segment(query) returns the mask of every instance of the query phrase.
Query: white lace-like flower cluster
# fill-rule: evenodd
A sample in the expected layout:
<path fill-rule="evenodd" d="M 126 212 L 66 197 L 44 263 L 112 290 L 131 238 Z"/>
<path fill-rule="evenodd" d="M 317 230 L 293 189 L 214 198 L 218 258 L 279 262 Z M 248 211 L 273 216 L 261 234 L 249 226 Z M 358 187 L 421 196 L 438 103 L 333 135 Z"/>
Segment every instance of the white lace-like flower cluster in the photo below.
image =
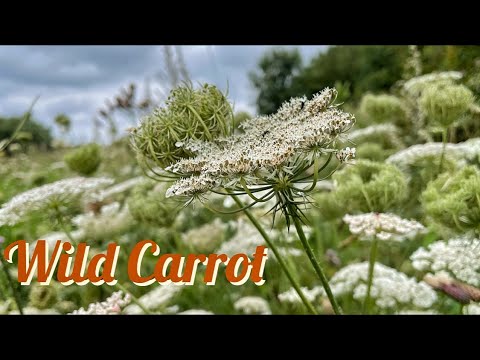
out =
<path fill-rule="evenodd" d="M 90 304 L 87 309 L 81 308 L 72 312 L 71 315 L 108 315 L 119 314 L 126 305 L 130 304 L 131 298 L 129 294 L 124 295 L 122 291 L 119 291 L 114 293 L 103 302 L 95 303 Z"/>
<path fill-rule="evenodd" d="M 438 241 L 431 244 L 426 248 L 420 248 L 412 254 L 410 258 L 415 269 L 422 271 L 429 271 L 435 274 L 445 271 L 453 276 L 457 279 L 473 286 L 480 287 L 480 239 L 471 239 L 466 236 L 451 239 L 447 241 Z"/>
<path fill-rule="evenodd" d="M 455 148 L 461 152 L 468 161 L 479 161 L 480 159 L 480 138 L 472 138 L 468 140 L 467 141 L 456 144 L 455 143 Z"/>
<path fill-rule="evenodd" d="M 354 148 L 346 147 L 346 148 L 339 151 L 336 154 L 337 159 L 342 163 L 346 162 L 351 159 L 354 159 L 356 154 L 356 149 Z"/>
<path fill-rule="evenodd" d="M 359 144 L 363 142 L 368 141 L 370 137 L 374 136 L 379 137 L 385 137 L 391 142 L 393 146 L 400 147 L 404 147 L 399 137 L 399 131 L 398 127 L 392 124 L 377 124 L 375 125 L 371 125 L 367 127 L 349 132 L 348 137 L 354 144 Z"/>
<path fill-rule="evenodd" d="M 283 303 L 301 303 L 302 301 L 296 290 L 293 287 L 288 290 L 278 295 L 278 300 Z M 311 302 L 315 300 L 319 296 L 322 294 L 322 289 L 319 285 L 310 289 L 307 287 L 301 287 L 301 290 L 307 300 Z"/>
<path fill-rule="evenodd" d="M 214 313 L 213 312 L 202 309 L 191 309 L 181 312 L 179 312 L 178 315 L 214 315 Z"/>
<path fill-rule="evenodd" d="M 54 232 L 41 236 L 37 239 L 45 241 L 48 247 L 49 254 L 52 253 L 56 243 L 59 239 L 63 242 L 70 242 L 69 236 L 63 232 Z M 70 232 L 70 236 L 76 241 L 78 241 L 84 237 L 84 234 L 82 230 L 77 230 Z M 30 256 L 32 256 L 35 249 L 37 245 L 38 240 L 35 240 L 30 246 Z"/>
<path fill-rule="evenodd" d="M 401 305 L 412 305 L 419 308 L 430 308 L 437 299 L 435 291 L 424 282 L 417 282 L 414 278 L 410 278 L 405 274 L 379 263 L 375 263 L 371 293 L 372 300 L 374 299 L 377 306 L 384 309 L 397 307 Z M 353 298 L 357 300 L 363 300 L 366 296 L 367 290 L 368 270 L 369 266 L 368 262 L 350 264 L 339 271 L 331 278 L 330 283 L 332 291 L 335 296 L 341 296 L 347 294 L 353 294 Z M 323 288 L 319 289 L 324 293 Z"/>
<path fill-rule="evenodd" d="M 477 304 L 474 303 L 464 306 L 463 310 L 463 314 L 468 315 L 480 315 L 480 304 Z"/>
<path fill-rule="evenodd" d="M 398 315 L 438 315 L 439 313 L 433 310 L 423 310 L 425 311 L 419 310 L 405 310 L 395 313 Z"/>
<path fill-rule="evenodd" d="M 105 186 L 111 185 L 114 180 L 107 178 L 90 178 L 76 177 L 61 180 L 32 189 L 15 196 L 11 200 L 4 204 L 0 210 L 0 226 L 5 225 L 14 225 L 20 221 L 29 213 L 36 210 L 40 210 L 44 208 L 53 201 L 72 201 L 76 198 Z"/>
<path fill-rule="evenodd" d="M 255 296 L 247 296 L 239 299 L 234 303 L 234 307 L 236 310 L 241 311 L 246 314 L 260 314 L 265 315 L 272 314 L 268 303 L 265 299 Z"/>
<path fill-rule="evenodd" d="M 129 228 L 133 223 L 133 219 L 128 210 L 128 206 L 124 206 L 121 210 L 121 203 L 115 202 L 101 207 L 99 214 L 95 214 L 93 211 L 83 214 L 78 215 L 72 219 L 72 223 L 78 227 L 82 232 L 84 238 L 92 240 L 95 239 L 102 239 L 107 240 L 113 234 L 121 233 L 129 229 Z"/>
<path fill-rule="evenodd" d="M 114 196 L 125 192 L 129 190 L 138 184 L 144 181 L 149 180 L 142 176 L 138 176 L 127 180 L 123 182 L 114 185 L 108 188 L 89 194 L 87 198 L 88 201 L 94 201 L 99 202 L 114 197 Z"/>
<path fill-rule="evenodd" d="M 138 299 L 141 304 L 146 308 L 153 311 L 157 310 L 162 307 L 167 305 L 170 300 L 180 291 L 181 291 L 183 287 L 172 283 L 168 283 L 170 284 L 160 285 L 153 290 L 145 294 Z M 124 309 L 124 313 L 129 314 L 142 314 L 145 312 L 136 304 L 131 304 Z"/>
<path fill-rule="evenodd" d="M 253 254 L 255 251 L 257 246 L 265 245 L 264 240 L 255 227 L 248 222 L 242 218 L 241 218 L 232 225 L 235 227 L 236 231 L 235 235 L 228 241 L 223 243 L 217 252 L 217 253 L 222 254 L 226 254 L 229 256 L 233 256 L 234 254 L 243 253 L 249 255 Z"/>
<path fill-rule="evenodd" d="M 330 105 L 336 97 L 336 90 L 327 88 L 309 100 L 302 98 L 295 98 L 284 104 L 274 115 L 262 116 L 247 120 L 240 125 L 245 130 L 243 134 L 217 139 L 212 142 L 191 141 L 185 144 L 177 144 L 196 154 L 193 158 L 183 159 L 165 169 L 184 177 L 171 186 L 167 192 L 167 197 L 181 195 L 190 196 L 210 190 L 221 184 L 227 188 L 237 183 L 242 176 L 262 173 L 267 176 L 279 168 L 287 165 L 297 155 L 331 147 L 333 142 L 339 135 L 348 131 L 355 121 L 354 116 Z"/>
<path fill-rule="evenodd" d="M 418 96 L 421 91 L 428 85 L 433 83 L 444 82 L 453 82 L 461 79 L 464 75 L 460 72 L 454 71 L 448 71 L 444 72 L 436 72 L 423 75 L 412 78 L 403 84 L 403 88 L 409 95 L 414 96 Z"/>
<path fill-rule="evenodd" d="M 386 162 L 394 165 L 405 171 L 408 170 L 408 166 L 423 158 L 431 156 L 440 157 L 443 151 L 443 143 L 426 143 L 424 144 L 419 144 L 411 146 L 405 149 L 401 150 L 387 158 Z M 462 158 L 465 154 L 465 151 L 456 144 L 446 144 L 446 155 L 451 157 L 458 162 L 462 162 Z"/>
<path fill-rule="evenodd" d="M 192 229 L 182 235 L 182 240 L 187 244 L 192 246 L 197 251 L 206 253 L 214 251 L 219 245 L 222 242 L 227 225 L 218 218 L 216 218 L 213 222 L 205 224 L 200 227 Z"/>
<path fill-rule="evenodd" d="M 350 232 L 353 234 L 358 235 L 360 240 L 371 240 L 375 237 L 380 240 L 401 242 L 407 239 L 415 237 L 420 233 L 426 230 L 424 226 L 416 221 L 403 219 L 396 215 L 389 213 L 365 213 L 367 214 L 353 215 L 345 215 L 343 221 L 349 225 Z"/>

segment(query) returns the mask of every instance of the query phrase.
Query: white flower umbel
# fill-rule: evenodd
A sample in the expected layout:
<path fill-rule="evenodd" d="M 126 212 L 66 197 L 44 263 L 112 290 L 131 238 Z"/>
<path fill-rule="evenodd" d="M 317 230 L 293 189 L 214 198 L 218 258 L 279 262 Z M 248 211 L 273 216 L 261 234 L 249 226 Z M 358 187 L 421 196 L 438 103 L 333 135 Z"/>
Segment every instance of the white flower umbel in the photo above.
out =
<path fill-rule="evenodd" d="M 278 295 L 278 300 L 283 303 L 296 303 L 300 304 L 301 300 L 298 294 L 293 287 L 288 290 Z M 307 287 L 302 287 L 301 289 L 308 301 L 313 302 L 318 296 L 322 294 L 323 288 L 317 286 L 310 289 Z"/>
<path fill-rule="evenodd" d="M 72 219 L 72 223 L 77 226 L 83 235 L 84 238 L 88 240 L 107 240 L 116 234 L 120 234 L 128 230 L 133 225 L 133 219 L 126 205 L 121 209 L 120 203 L 116 202 L 101 207 L 99 215 L 91 211 L 85 214 L 80 214 Z"/>
<path fill-rule="evenodd" d="M 122 291 L 117 291 L 119 292 L 115 292 L 103 302 L 95 303 L 90 304 L 87 309 L 81 308 L 72 312 L 71 315 L 112 315 L 121 313 L 122 309 L 130 303 L 131 299 L 129 294 L 124 295 Z"/>
<path fill-rule="evenodd" d="M 304 169 L 305 162 L 295 160 L 300 156 L 310 159 L 327 152 L 336 151 L 333 145 L 336 138 L 350 129 L 355 120 L 353 116 L 331 105 L 336 96 L 336 90 L 327 88 L 309 100 L 297 98 L 285 103 L 274 115 L 262 116 L 247 120 L 241 124 L 244 134 L 217 139 L 212 142 L 191 141 L 184 144 L 178 144 L 197 156 L 181 160 L 165 169 L 182 177 L 167 192 L 167 196 L 194 196 L 218 187 L 233 189 L 242 178 L 249 185 L 272 185 L 267 179 L 276 175 L 280 168 L 295 166 Z"/>
<path fill-rule="evenodd" d="M 154 311 L 166 306 L 171 299 L 182 289 L 182 286 L 176 285 L 170 282 L 169 284 L 157 286 L 155 289 L 147 293 L 138 299 L 140 302 L 146 309 Z M 136 304 L 131 304 L 124 309 L 124 313 L 129 314 L 142 314 L 145 312 Z"/>
<path fill-rule="evenodd" d="M 358 145 L 364 142 L 371 142 L 373 138 L 385 138 L 393 146 L 397 148 L 403 147 L 402 141 L 400 139 L 400 131 L 398 127 L 392 124 L 378 124 L 376 125 L 371 125 L 367 127 L 360 129 L 355 130 L 348 133 L 348 139 L 352 142 Z"/>
<path fill-rule="evenodd" d="M 23 314 L 28 315 L 60 315 L 60 313 L 54 309 L 40 309 L 30 306 L 28 306 L 23 308 Z M 10 315 L 20 315 L 20 312 L 17 310 L 13 310 L 8 313 Z"/>
<path fill-rule="evenodd" d="M 191 245 L 195 251 L 205 253 L 211 252 L 215 250 L 220 244 L 223 240 L 227 225 L 218 218 L 216 218 L 213 222 L 205 224 L 200 227 L 192 229 L 182 235 L 182 239 L 187 245 Z"/>
<path fill-rule="evenodd" d="M 423 75 L 412 78 L 403 84 L 403 89 L 408 95 L 412 96 L 417 97 L 425 87 L 429 85 L 434 83 L 445 82 L 454 82 L 461 79 L 464 75 L 460 72 L 454 71 L 448 71 L 444 72 L 436 72 Z"/>
<path fill-rule="evenodd" d="M 451 239 L 447 241 L 438 241 L 431 244 L 426 248 L 420 248 L 412 254 L 410 258 L 415 269 L 422 271 L 428 271 L 436 274 L 442 272 L 450 273 L 454 278 L 476 287 L 480 287 L 480 239 L 472 239 L 466 236 Z"/>
<path fill-rule="evenodd" d="M 337 159 L 342 163 L 346 162 L 351 159 L 354 159 L 356 154 L 356 149 L 354 148 L 346 147 L 346 148 L 339 151 L 336 154 Z"/>
<path fill-rule="evenodd" d="M 48 245 L 48 250 L 50 254 L 53 250 L 57 241 L 60 240 L 63 242 L 70 242 L 69 236 L 63 232 L 52 232 L 41 236 L 37 239 L 42 240 L 45 240 Z M 75 230 L 70 233 L 70 236 L 76 241 L 78 241 L 84 237 L 84 234 L 82 230 Z M 38 240 L 36 240 L 31 244 L 31 248 L 30 255 L 33 255 L 34 250 L 37 244 Z"/>
<path fill-rule="evenodd" d="M 438 315 L 439 313 L 433 310 L 423 310 L 425 311 L 417 310 L 405 310 L 395 313 L 398 315 Z"/>
<path fill-rule="evenodd" d="M 343 221 L 348 224 L 351 233 L 358 236 L 360 240 L 371 240 L 374 238 L 385 241 L 390 241 L 401 242 L 407 239 L 412 238 L 425 231 L 425 227 L 416 221 L 403 219 L 394 214 L 386 213 L 366 213 L 368 214 L 352 215 L 344 215 Z"/>
<path fill-rule="evenodd" d="M 463 314 L 468 315 L 480 315 L 480 304 L 471 304 L 463 307 Z"/>
<path fill-rule="evenodd" d="M 386 162 L 394 165 L 398 167 L 402 170 L 407 171 L 409 166 L 413 164 L 422 158 L 434 156 L 440 158 L 443 151 L 443 143 L 426 143 L 424 144 L 419 144 L 411 146 L 405 149 L 401 150 L 387 158 Z M 455 144 L 446 144 L 446 151 L 445 155 L 460 163 L 465 152 Z M 459 164 L 459 166 L 463 164 Z"/>
<path fill-rule="evenodd" d="M 437 299 L 436 292 L 424 282 L 417 282 L 414 278 L 410 278 L 405 274 L 379 263 L 375 263 L 371 293 L 371 298 L 374 299 L 377 306 L 383 309 L 392 308 L 396 308 L 401 305 L 412 305 L 419 308 L 430 308 Z M 334 295 L 339 296 L 353 294 L 354 299 L 361 301 L 366 297 L 367 289 L 368 270 L 369 266 L 368 262 L 350 264 L 339 271 L 331 278 L 330 283 Z"/>
<path fill-rule="evenodd" d="M 236 310 L 241 311 L 246 314 L 260 314 L 265 315 L 272 314 L 268 303 L 265 299 L 255 296 L 247 296 L 239 299 L 234 303 L 234 307 Z"/>
<path fill-rule="evenodd" d="M 480 138 L 473 138 L 463 142 L 459 143 L 455 145 L 455 149 L 461 152 L 468 161 L 473 161 L 480 162 Z"/>
<path fill-rule="evenodd" d="M 61 180 L 32 189 L 18 195 L 14 196 L 11 200 L 4 204 L 0 210 L 0 226 L 5 225 L 14 225 L 22 220 L 22 218 L 31 212 L 36 211 L 40 211 L 46 208 L 53 203 L 60 204 L 64 204 L 73 201 L 83 195 L 113 183 L 113 180 L 108 178 L 90 178 L 76 177 Z"/>
<path fill-rule="evenodd" d="M 88 201 L 94 201 L 99 202 L 104 201 L 108 199 L 114 198 L 116 195 L 121 194 L 129 190 L 138 184 L 144 181 L 147 181 L 148 179 L 142 176 L 138 176 L 112 186 L 103 190 L 97 191 L 90 194 L 88 196 L 86 199 Z"/>
<path fill-rule="evenodd" d="M 181 312 L 179 312 L 178 315 L 214 315 L 214 313 L 206 310 L 200 309 L 191 309 Z"/>
<path fill-rule="evenodd" d="M 228 241 L 223 243 L 217 252 L 217 253 L 222 254 L 227 254 L 228 256 L 232 256 L 239 253 L 243 253 L 251 256 L 255 251 L 257 246 L 266 245 L 264 240 L 255 227 L 245 220 L 241 218 L 234 223 L 236 230 L 236 234 Z"/>

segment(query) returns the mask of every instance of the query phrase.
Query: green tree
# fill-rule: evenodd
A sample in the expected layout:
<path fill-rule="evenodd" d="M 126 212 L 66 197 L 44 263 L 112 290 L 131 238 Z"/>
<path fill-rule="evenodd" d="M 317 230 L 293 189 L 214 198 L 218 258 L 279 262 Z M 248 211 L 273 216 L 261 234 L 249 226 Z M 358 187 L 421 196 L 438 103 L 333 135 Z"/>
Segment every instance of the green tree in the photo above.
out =
<path fill-rule="evenodd" d="M 281 104 L 292 96 L 292 82 L 294 78 L 300 71 L 302 64 L 302 60 L 298 50 L 292 50 L 276 49 L 266 53 L 260 60 L 258 64 L 259 69 L 255 72 L 250 72 L 249 77 L 253 85 L 258 92 L 258 96 L 256 101 L 258 112 L 262 114 L 269 114 L 275 112 Z"/>
<path fill-rule="evenodd" d="M 403 65 L 408 55 L 408 48 L 404 46 L 332 46 L 326 51 L 321 53 L 310 62 L 294 80 L 292 91 L 310 96 L 327 86 L 332 87 L 338 82 L 350 85 L 351 100 L 358 101 L 365 92 L 376 92 L 387 91 L 396 82 L 401 79 Z"/>
<path fill-rule="evenodd" d="M 50 130 L 38 122 L 32 119 L 28 119 L 23 125 L 19 134 L 17 137 L 16 142 L 21 143 L 24 147 L 29 144 L 33 144 L 45 148 L 49 148 L 52 138 Z M 6 139 L 11 137 L 15 132 L 22 121 L 24 120 L 23 117 L 12 117 L 10 118 L 0 118 L 0 139 Z"/>

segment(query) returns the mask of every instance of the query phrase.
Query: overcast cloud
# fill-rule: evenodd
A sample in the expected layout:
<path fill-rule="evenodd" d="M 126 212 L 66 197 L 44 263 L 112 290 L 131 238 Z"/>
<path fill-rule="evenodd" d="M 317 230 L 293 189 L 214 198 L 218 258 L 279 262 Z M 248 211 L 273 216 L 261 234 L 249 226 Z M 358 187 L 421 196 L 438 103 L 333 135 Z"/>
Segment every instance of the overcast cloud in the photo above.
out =
<path fill-rule="evenodd" d="M 62 111 L 71 117 L 73 124 L 69 140 L 75 143 L 89 141 L 92 137 L 92 119 L 106 100 L 117 94 L 119 89 L 133 82 L 141 84 L 162 70 L 164 62 L 163 46 L 0 46 L 0 116 L 16 116 L 25 112 L 36 95 L 41 95 L 34 109 L 34 117 L 54 130 L 58 134 L 53 125 L 53 118 Z M 247 73 L 255 68 L 260 57 L 271 46 L 182 46 L 185 61 L 192 80 L 213 83 L 224 90 L 228 87 L 230 100 L 234 101 L 236 110 L 246 110 L 254 114 L 256 95 L 248 80 Z M 326 46 L 299 46 L 304 62 L 324 50 Z"/>

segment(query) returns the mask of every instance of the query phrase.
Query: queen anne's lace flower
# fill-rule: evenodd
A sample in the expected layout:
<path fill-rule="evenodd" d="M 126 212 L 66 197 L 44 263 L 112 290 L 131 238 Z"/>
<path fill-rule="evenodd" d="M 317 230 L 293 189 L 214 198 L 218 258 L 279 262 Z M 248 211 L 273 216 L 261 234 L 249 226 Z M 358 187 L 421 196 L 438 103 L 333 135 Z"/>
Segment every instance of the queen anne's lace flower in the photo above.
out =
<path fill-rule="evenodd" d="M 22 218 L 32 211 L 41 210 L 48 206 L 52 202 L 60 202 L 65 203 L 65 200 L 72 201 L 76 198 L 105 186 L 112 184 L 114 180 L 107 178 L 90 178 L 76 177 L 58 181 L 35 188 L 15 196 L 0 209 L 0 225 L 14 225 L 23 219 Z"/>
<path fill-rule="evenodd" d="M 465 236 L 451 239 L 447 241 L 438 241 L 431 244 L 426 248 L 420 248 L 411 255 L 412 264 L 415 269 L 423 271 L 429 271 L 435 274 L 444 271 L 450 274 L 459 280 L 467 283 L 473 286 L 480 287 L 480 239 L 472 239 Z"/>
<path fill-rule="evenodd" d="M 375 300 L 376 305 L 381 308 L 395 308 L 402 305 L 411 305 L 421 308 L 430 308 L 437 298 L 436 293 L 423 281 L 419 282 L 403 273 L 379 263 L 375 263 L 371 293 L 371 298 Z M 333 294 L 337 296 L 341 296 L 347 294 L 353 294 L 354 299 L 363 301 L 367 293 L 368 270 L 369 266 L 368 262 L 350 264 L 339 271 L 331 278 L 330 283 Z M 323 289 L 319 290 L 324 293 Z"/>
<path fill-rule="evenodd" d="M 480 304 L 471 304 L 469 305 L 468 305 L 463 308 L 463 313 L 466 315 L 480 315 Z"/>
<path fill-rule="evenodd" d="M 72 312 L 71 315 L 108 315 L 119 314 L 122 310 L 122 308 L 129 304 L 131 300 L 131 298 L 129 294 L 124 295 L 122 291 L 119 291 L 114 293 L 103 302 L 95 303 L 90 304 L 87 309 L 81 308 Z"/>
<path fill-rule="evenodd" d="M 182 239 L 187 245 L 192 245 L 195 250 L 202 253 L 208 253 L 214 251 L 219 245 L 223 241 L 226 228 L 226 224 L 222 222 L 218 217 L 212 222 L 204 225 L 198 228 L 192 229 L 182 235 Z"/>
<path fill-rule="evenodd" d="M 176 285 L 173 283 L 168 283 L 170 284 L 160 285 L 153 290 L 140 297 L 138 300 L 143 306 L 149 310 L 157 310 L 162 307 L 167 305 L 170 300 L 182 289 L 182 286 Z M 142 309 L 136 304 L 131 304 L 124 309 L 124 313 L 129 314 L 140 314 L 144 313 Z"/>
<path fill-rule="evenodd" d="M 129 229 L 133 223 L 133 219 L 128 210 L 128 206 L 124 206 L 121 210 L 121 203 L 115 202 L 104 206 L 100 209 L 100 213 L 96 214 L 91 211 L 85 214 L 78 215 L 71 220 L 82 232 L 84 236 L 87 240 L 107 240 L 115 234 L 120 234 Z"/>
<path fill-rule="evenodd" d="M 434 83 L 438 83 L 443 82 L 452 83 L 457 80 L 461 79 L 464 75 L 460 72 L 454 71 L 447 71 L 445 72 L 436 72 L 423 75 L 412 78 L 403 84 L 403 88 L 406 93 L 412 96 L 416 96 L 427 86 Z"/>
<path fill-rule="evenodd" d="M 355 148 L 346 147 L 346 148 L 341 150 L 337 152 L 336 156 L 339 161 L 343 163 L 343 162 L 347 162 L 348 160 L 353 159 L 355 158 L 356 150 Z"/>
<path fill-rule="evenodd" d="M 253 296 L 247 296 L 241 298 L 234 303 L 234 309 L 241 311 L 246 314 L 271 314 L 271 310 L 267 301 L 259 297 Z"/>
<path fill-rule="evenodd" d="M 359 236 L 360 240 L 371 240 L 375 237 L 380 240 L 387 241 L 393 241 L 400 242 L 406 239 L 415 237 L 417 234 L 425 231 L 425 227 L 416 221 L 403 219 L 394 214 L 386 213 L 366 213 L 368 214 L 354 215 L 345 215 L 343 219 L 348 225 L 351 233 Z"/>
<path fill-rule="evenodd" d="M 286 166 L 296 155 L 330 147 L 336 137 L 350 129 L 354 122 L 353 115 L 343 112 L 335 107 L 330 106 L 336 95 L 336 90 L 327 88 L 315 96 L 312 100 L 298 99 L 293 99 L 282 106 L 277 113 L 269 116 L 262 116 L 244 121 L 241 125 L 244 130 L 243 134 L 217 139 L 211 142 L 205 142 L 193 140 L 180 144 L 188 151 L 196 153 L 195 157 L 182 159 L 165 169 L 185 177 L 176 182 L 167 192 L 167 196 L 173 196 L 182 195 L 191 196 L 210 190 L 221 184 L 226 187 L 231 187 L 242 177 L 262 173 L 266 176 L 270 173 L 275 172 L 279 167 Z M 349 156 L 353 155 L 350 149 Z"/>
<path fill-rule="evenodd" d="M 92 201 L 100 202 L 114 197 L 119 194 L 123 193 L 129 190 L 138 184 L 147 180 L 144 176 L 139 176 L 127 180 L 100 191 L 94 192 L 88 195 L 87 200 Z"/>
<path fill-rule="evenodd" d="M 443 143 L 427 143 L 425 144 L 419 144 L 411 146 L 405 149 L 401 150 L 387 158 L 386 162 L 394 165 L 405 171 L 408 170 L 408 166 L 409 166 L 422 158 L 433 156 L 440 157 L 443 151 Z M 460 162 L 462 161 L 462 157 L 464 153 L 456 144 L 446 144 L 446 155 L 450 157 L 454 160 Z"/>
<path fill-rule="evenodd" d="M 191 309 L 181 312 L 177 313 L 180 315 L 214 315 L 214 313 L 213 312 L 202 309 Z"/>
<path fill-rule="evenodd" d="M 279 302 L 292 303 L 301 303 L 302 300 L 294 288 L 293 287 L 288 290 L 278 295 Z M 307 287 L 301 287 L 301 290 L 307 300 L 311 302 L 315 300 L 315 298 L 322 294 L 322 287 L 317 286 L 310 289 Z"/>
<path fill-rule="evenodd" d="M 248 222 L 241 218 L 237 222 L 233 223 L 236 229 L 236 234 L 228 241 L 223 243 L 217 252 L 217 253 L 222 254 L 226 254 L 229 256 L 233 256 L 234 254 L 243 253 L 249 255 L 253 254 L 255 251 L 257 246 L 265 245 L 264 240 L 255 227 Z"/>

